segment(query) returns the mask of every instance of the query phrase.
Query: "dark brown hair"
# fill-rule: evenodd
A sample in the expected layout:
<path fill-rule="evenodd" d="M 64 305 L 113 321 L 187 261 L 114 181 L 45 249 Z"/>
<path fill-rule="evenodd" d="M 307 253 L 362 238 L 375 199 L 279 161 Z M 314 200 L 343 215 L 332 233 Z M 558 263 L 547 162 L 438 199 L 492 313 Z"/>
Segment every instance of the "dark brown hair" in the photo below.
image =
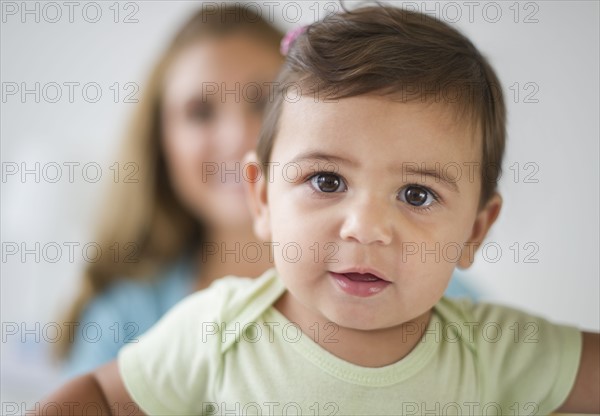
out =
<path fill-rule="evenodd" d="M 482 182 L 480 209 L 496 191 L 505 146 L 506 126 L 505 128 L 506 110 L 498 78 L 487 61 L 467 38 L 446 23 L 426 15 L 390 6 L 379 5 L 365 7 L 333 15 L 311 25 L 292 43 L 285 63 L 277 79 L 275 92 L 266 109 L 266 116 L 260 136 L 257 151 L 258 160 L 265 166 L 269 161 L 284 101 L 290 86 L 303 95 L 318 94 L 319 99 L 339 99 L 366 94 L 377 94 L 403 101 L 421 100 L 427 102 L 438 101 L 453 107 L 457 115 L 467 118 L 473 127 L 478 127 L 483 135 L 481 162 Z"/>

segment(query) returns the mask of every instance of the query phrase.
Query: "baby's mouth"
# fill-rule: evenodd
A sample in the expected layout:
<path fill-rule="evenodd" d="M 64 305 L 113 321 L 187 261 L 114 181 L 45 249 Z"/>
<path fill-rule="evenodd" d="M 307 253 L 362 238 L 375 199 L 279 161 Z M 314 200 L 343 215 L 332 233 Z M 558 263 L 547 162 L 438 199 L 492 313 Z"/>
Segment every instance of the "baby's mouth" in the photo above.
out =
<path fill-rule="evenodd" d="M 383 279 L 381 279 L 374 275 L 370 273 L 341 273 L 345 276 L 350 280 L 358 282 L 374 282 Z"/>
<path fill-rule="evenodd" d="M 330 275 L 338 287 L 344 292 L 352 296 L 361 297 L 370 297 L 386 289 L 392 282 L 380 278 L 373 274 L 368 272 L 364 273 L 354 272 L 339 273 L 333 272 L 329 272 Z"/>

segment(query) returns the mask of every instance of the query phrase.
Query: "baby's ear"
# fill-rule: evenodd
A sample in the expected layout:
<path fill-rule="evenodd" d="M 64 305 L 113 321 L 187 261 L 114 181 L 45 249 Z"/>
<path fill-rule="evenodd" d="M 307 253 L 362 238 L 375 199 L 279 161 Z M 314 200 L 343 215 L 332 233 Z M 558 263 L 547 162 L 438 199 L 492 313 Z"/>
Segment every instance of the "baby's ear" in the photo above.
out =
<path fill-rule="evenodd" d="M 472 228 L 471 236 L 468 241 L 467 241 L 457 264 L 458 268 L 465 269 L 471 266 L 474 261 L 474 256 L 476 251 L 483 241 L 491 227 L 498 217 L 502 206 L 502 197 L 497 193 L 494 194 L 482 209 L 478 213 Z"/>
<path fill-rule="evenodd" d="M 255 235 L 264 241 L 269 241 L 271 235 L 270 222 L 270 216 L 267 201 L 267 185 L 268 179 L 254 151 L 252 151 L 245 156 L 243 164 L 247 203 L 253 218 L 253 227 Z"/>

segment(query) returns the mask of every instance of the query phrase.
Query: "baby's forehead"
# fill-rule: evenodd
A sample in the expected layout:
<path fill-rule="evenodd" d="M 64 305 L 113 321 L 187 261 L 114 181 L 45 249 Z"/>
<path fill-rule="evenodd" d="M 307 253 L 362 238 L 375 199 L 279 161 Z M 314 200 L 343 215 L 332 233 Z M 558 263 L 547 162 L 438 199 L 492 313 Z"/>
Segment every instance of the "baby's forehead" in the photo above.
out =
<path fill-rule="evenodd" d="M 312 142 L 326 146 L 331 143 L 351 145 L 355 142 L 365 142 L 372 146 L 406 144 L 399 147 L 405 150 L 410 146 L 415 146 L 415 153 L 427 146 L 442 147 L 452 146 L 470 153 L 474 150 L 479 155 L 482 143 L 482 133 L 476 118 L 456 105 L 431 101 L 412 100 L 407 102 L 395 99 L 395 97 L 370 94 L 337 99 L 316 98 L 312 96 L 303 96 L 294 100 L 284 100 L 277 139 L 281 138 Z"/>

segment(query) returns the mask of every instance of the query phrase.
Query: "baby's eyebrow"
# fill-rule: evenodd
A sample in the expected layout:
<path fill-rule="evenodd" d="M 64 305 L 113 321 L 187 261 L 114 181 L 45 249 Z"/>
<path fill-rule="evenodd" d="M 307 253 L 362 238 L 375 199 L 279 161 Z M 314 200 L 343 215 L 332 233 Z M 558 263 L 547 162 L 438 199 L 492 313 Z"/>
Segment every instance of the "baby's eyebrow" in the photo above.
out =
<path fill-rule="evenodd" d="M 331 163 L 336 164 L 342 164 L 347 165 L 353 167 L 357 167 L 358 163 L 354 161 L 338 156 L 325 153 L 318 151 L 306 151 L 308 152 L 301 153 L 293 158 L 289 163 L 311 162 L 318 161 Z"/>
<path fill-rule="evenodd" d="M 420 167 L 413 163 L 402 164 L 402 167 L 395 167 L 393 170 L 400 173 L 405 181 L 407 175 L 421 175 L 421 179 L 422 178 L 428 177 L 433 179 L 436 183 L 441 183 L 447 187 L 452 191 L 460 194 L 459 188 L 457 184 L 457 179 L 451 178 L 444 174 L 443 170 L 426 168 L 422 166 Z"/>

